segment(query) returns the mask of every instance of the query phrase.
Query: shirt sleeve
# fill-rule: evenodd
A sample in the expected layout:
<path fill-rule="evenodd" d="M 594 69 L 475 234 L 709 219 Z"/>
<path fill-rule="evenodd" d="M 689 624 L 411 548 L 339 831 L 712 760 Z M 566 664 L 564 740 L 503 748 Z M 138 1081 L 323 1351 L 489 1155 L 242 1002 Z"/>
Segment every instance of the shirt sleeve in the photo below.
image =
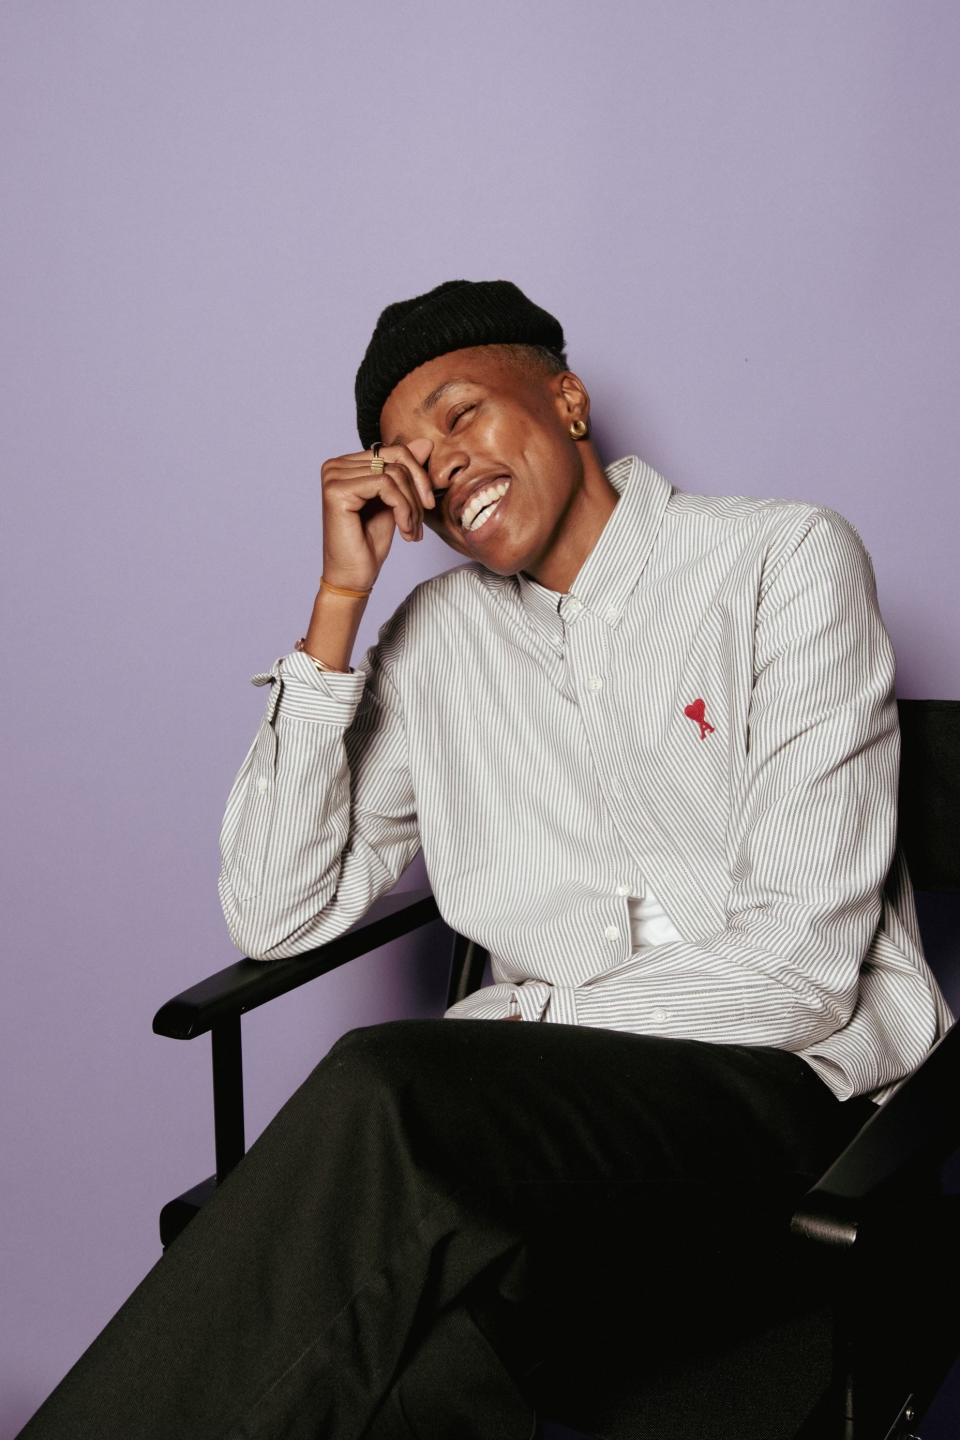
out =
<path fill-rule="evenodd" d="M 270 671 L 253 677 L 253 684 L 271 686 L 266 712 L 229 793 L 220 834 L 220 898 L 231 939 L 250 959 L 271 960 L 301 953 L 336 938 L 362 917 L 379 896 L 389 891 L 420 849 L 420 835 L 408 763 L 403 712 L 390 671 L 403 645 L 403 606 L 381 629 L 379 638 L 352 672 L 320 672 L 302 651 L 279 658 Z"/>
<path fill-rule="evenodd" d="M 847 1024 L 856 1006 L 861 966 L 876 933 L 896 839 L 900 735 L 894 687 L 895 657 L 878 606 L 873 565 L 855 528 L 836 511 L 817 506 L 762 592 L 755 629 L 754 686 L 750 702 L 747 758 L 731 793 L 730 852 L 733 857 L 724 928 L 701 942 L 673 941 L 653 947 L 577 990 L 580 1022 L 694 1036 L 715 1042 L 771 1045 L 802 1050 Z"/>

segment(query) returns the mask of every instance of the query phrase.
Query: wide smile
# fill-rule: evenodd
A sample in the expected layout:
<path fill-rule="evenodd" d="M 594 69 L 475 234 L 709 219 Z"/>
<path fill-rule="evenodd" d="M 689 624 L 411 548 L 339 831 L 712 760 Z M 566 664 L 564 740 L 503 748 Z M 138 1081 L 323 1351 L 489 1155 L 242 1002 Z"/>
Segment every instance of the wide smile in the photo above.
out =
<path fill-rule="evenodd" d="M 458 524 L 458 529 L 461 536 L 466 542 L 472 545 L 485 543 L 493 531 L 498 528 L 505 508 L 511 497 L 514 482 L 511 480 L 510 486 L 497 502 L 483 513 L 485 517 L 479 527 L 473 530 L 467 530 Z"/>

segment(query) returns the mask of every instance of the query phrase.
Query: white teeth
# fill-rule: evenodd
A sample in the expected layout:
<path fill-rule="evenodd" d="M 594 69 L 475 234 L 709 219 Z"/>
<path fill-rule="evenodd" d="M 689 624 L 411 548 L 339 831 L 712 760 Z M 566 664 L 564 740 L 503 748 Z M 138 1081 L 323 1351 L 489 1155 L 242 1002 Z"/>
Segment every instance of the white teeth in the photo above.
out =
<path fill-rule="evenodd" d="M 494 512 L 499 504 L 499 499 L 496 503 L 492 504 L 482 511 L 476 519 L 467 527 L 471 534 L 473 533 L 484 525 Z"/>
<path fill-rule="evenodd" d="M 505 494 L 510 483 L 507 479 L 485 487 L 470 498 L 460 518 L 462 529 L 473 529 L 478 527 L 473 525 L 474 518 L 488 505 Z"/>

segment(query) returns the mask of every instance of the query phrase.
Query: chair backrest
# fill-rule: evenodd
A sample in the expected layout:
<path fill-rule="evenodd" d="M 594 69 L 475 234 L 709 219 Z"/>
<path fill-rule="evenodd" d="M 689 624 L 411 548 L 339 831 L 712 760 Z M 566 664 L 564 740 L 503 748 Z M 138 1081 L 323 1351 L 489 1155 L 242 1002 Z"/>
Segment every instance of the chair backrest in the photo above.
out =
<path fill-rule="evenodd" d="M 957 832 L 960 821 L 960 700 L 926 700 L 898 699 L 901 739 L 898 833 L 915 891 L 960 892 L 960 845 Z"/>

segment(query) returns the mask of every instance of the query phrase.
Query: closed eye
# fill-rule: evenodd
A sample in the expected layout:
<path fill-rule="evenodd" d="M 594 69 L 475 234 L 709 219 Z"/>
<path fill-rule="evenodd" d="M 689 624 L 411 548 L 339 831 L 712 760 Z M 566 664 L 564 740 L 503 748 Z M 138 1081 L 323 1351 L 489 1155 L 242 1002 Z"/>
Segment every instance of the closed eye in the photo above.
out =
<path fill-rule="evenodd" d="M 453 415 L 450 428 L 453 429 L 461 416 L 468 411 L 475 407 L 472 403 L 464 406 Z"/>

